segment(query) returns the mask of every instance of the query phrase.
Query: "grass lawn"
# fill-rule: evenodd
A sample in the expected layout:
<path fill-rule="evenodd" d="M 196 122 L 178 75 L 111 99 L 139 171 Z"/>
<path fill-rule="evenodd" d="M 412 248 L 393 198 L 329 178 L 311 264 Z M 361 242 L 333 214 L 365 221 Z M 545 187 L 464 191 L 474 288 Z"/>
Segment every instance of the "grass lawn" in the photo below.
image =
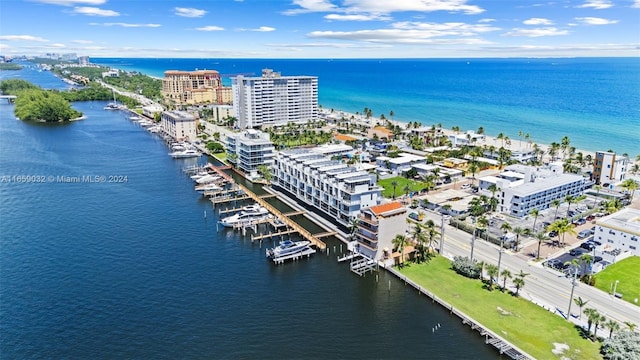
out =
<path fill-rule="evenodd" d="M 608 293 L 612 293 L 612 285 L 618 280 L 618 284 L 616 288 L 617 293 L 623 294 L 622 300 L 638 305 L 638 303 L 634 303 L 635 298 L 640 300 L 640 256 L 633 256 L 618 262 L 609 266 L 605 269 L 595 275 L 596 281 L 596 287 Z"/>
<path fill-rule="evenodd" d="M 601 359 L 599 352 L 600 344 L 583 339 L 573 324 L 524 299 L 497 290 L 489 291 L 483 288 L 483 283 L 479 280 L 468 279 L 450 269 L 450 260 L 438 256 L 428 263 L 407 265 L 400 271 L 405 275 L 486 327 L 537 359 Z M 565 344 L 570 347 L 561 354 L 553 354 L 554 343 Z"/>
<path fill-rule="evenodd" d="M 410 192 L 417 192 L 423 190 L 427 185 L 423 182 L 416 181 L 401 177 L 395 177 L 378 181 L 378 185 L 384 188 L 382 195 L 386 198 L 392 199 L 394 190 L 393 187 L 392 182 L 396 180 L 397 184 L 395 191 L 395 196 L 397 197 L 405 195 L 404 187 L 409 184 Z"/>
<path fill-rule="evenodd" d="M 226 160 L 227 156 L 226 152 L 221 152 L 223 153 L 213 153 L 215 154 L 211 155 L 220 161 L 224 163 Z"/>

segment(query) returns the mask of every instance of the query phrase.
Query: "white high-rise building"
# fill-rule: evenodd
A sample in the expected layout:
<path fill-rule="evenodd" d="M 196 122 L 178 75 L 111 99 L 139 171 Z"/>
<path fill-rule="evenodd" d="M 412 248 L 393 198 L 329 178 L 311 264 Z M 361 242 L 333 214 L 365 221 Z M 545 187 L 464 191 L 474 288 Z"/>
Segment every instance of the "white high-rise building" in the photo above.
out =
<path fill-rule="evenodd" d="M 241 129 L 260 127 L 264 125 L 285 125 L 289 123 L 305 123 L 318 120 L 318 78 L 314 76 L 283 76 L 278 72 L 274 72 L 269 69 L 263 69 L 261 77 L 249 77 L 239 76 L 232 78 L 232 83 L 234 115 L 238 120 L 238 124 Z"/>
<path fill-rule="evenodd" d="M 228 155 L 227 160 L 244 173 L 246 177 L 253 179 L 259 177 L 258 168 L 262 165 L 269 167 L 273 165 L 275 154 L 275 147 L 269 138 L 269 134 L 256 130 L 250 129 L 243 132 L 230 135 L 226 138 L 226 150 Z"/>

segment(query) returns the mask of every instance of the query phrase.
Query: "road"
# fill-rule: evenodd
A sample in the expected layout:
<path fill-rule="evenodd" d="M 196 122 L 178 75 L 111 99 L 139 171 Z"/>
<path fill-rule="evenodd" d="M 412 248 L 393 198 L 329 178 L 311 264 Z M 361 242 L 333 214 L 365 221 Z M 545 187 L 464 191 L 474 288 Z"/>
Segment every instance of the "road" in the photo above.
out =
<path fill-rule="evenodd" d="M 507 268 L 513 275 L 522 271 L 531 274 L 525 277 L 525 286 L 520 291 L 521 296 L 528 299 L 553 312 L 565 315 L 569 307 L 572 279 L 567 277 L 562 273 L 543 266 L 539 263 L 525 260 L 508 251 L 503 253 L 501 261 L 501 270 Z M 576 281 L 576 286 L 574 290 L 574 298 L 580 297 L 590 302 L 584 308 L 594 308 L 607 317 L 621 323 L 630 322 L 640 325 L 640 307 L 614 297 L 598 289 Z M 469 256 L 471 249 L 471 235 L 448 225 L 445 225 L 444 255 L 449 258 L 456 256 Z M 497 265 L 499 255 L 498 246 L 487 242 L 476 239 L 474 247 L 474 259 Z M 574 302 L 571 306 L 572 321 L 582 325 L 586 324 L 586 315 L 579 319 L 580 309 Z M 427 211 L 426 215 L 437 224 L 441 223 L 439 214 Z M 511 281 L 507 281 L 508 288 Z"/>

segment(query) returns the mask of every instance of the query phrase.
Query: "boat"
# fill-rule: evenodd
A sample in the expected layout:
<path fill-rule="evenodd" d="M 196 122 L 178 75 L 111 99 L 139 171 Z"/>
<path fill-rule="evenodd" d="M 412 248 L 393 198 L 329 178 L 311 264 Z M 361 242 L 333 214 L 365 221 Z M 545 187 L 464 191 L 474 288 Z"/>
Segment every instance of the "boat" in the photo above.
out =
<path fill-rule="evenodd" d="M 264 218 L 270 214 L 267 209 L 256 204 L 256 205 L 244 206 L 240 212 L 230 216 L 226 217 L 218 222 L 225 227 L 232 227 L 237 224 L 247 223 L 252 221 L 265 219 Z"/>
<path fill-rule="evenodd" d="M 212 183 L 208 183 L 208 184 L 199 185 L 195 187 L 195 190 L 199 192 L 215 191 L 222 190 L 222 187 Z"/>
<path fill-rule="evenodd" d="M 112 90 L 113 96 L 113 102 L 108 103 L 107 106 L 104 107 L 105 110 L 121 110 L 126 109 L 126 106 L 117 103 L 115 92 L 116 91 Z"/>
<path fill-rule="evenodd" d="M 273 258 L 275 260 L 291 256 L 297 255 L 301 255 L 305 253 L 309 253 L 310 247 L 311 242 L 306 240 L 300 241 L 285 240 L 280 242 L 279 245 L 271 249 L 267 249 L 266 252 L 267 257 Z"/>
<path fill-rule="evenodd" d="M 203 171 L 205 170 L 201 171 L 200 171 L 190 176 L 191 179 L 195 181 L 208 175 L 210 175 L 211 174 L 207 171 Z"/>
<path fill-rule="evenodd" d="M 196 150 L 191 149 L 187 149 L 187 150 L 180 151 L 176 151 L 169 153 L 170 156 L 174 158 L 186 158 L 197 157 L 201 156 L 201 153 Z"/>
<path fill-rule="evenodd" d="M 222 178 L 220 176 L 210 175 L 212 174 L 208 174 L 206 175 L 201 177 L 195 180 L 197 184 L 204 184 L 211 183 L 215 181 L 219 180 Z"/>

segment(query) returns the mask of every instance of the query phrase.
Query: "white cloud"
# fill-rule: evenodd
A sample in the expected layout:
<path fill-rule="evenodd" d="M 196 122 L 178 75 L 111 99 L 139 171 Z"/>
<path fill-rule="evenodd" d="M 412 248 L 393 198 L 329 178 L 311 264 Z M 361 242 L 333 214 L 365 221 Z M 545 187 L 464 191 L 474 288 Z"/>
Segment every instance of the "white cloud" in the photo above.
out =
<path fill-rule="evenodd" d="M 222 31 L 225 29 L 222 27 L 210 25 L 208 26 L 207 26 L 196 28 L 196 30 L 203 31 Z"/>
<path fill-rule="evenodd" d="M 239 28 L 235 30 L 237 31 L 243 31 L 262 32 L 271 32 L 276 30 L 275 28 L 266 26 L 262 26 L 258 28 L 245 29 L 247 28 Z"/>
<path fill-rule="evenodd" d="M 283 13 L 286 15 L 293 15 L 302 13 L 317 12 L 336 12 L 350 14 L 388 14 L 396 12 L 433 12 L 437 11 L 458 12 L 469 14 L 478 14 L 484 12 L 485 10 L 475 5 L 471 5 L 467 4 L 467 0 L 343 0 L 344 7 L 338 7 L 327 0 L 294 0 L 293 4 L 299 6 L 299 8 L 287 10 Z"/>
<path fill-rule="evenodd" d="M 585 0 L 585 3 L 581 5 L 575 6 L 578 8 L 585 8 L 602 9 L 606 9 L 611 7 L 614 5 L 608 0 Z"/>
<path fill-rule="evenodd" d="M 372 20 L 386 21 L 391 19 L 391 17 L 385 15 L 363 14 L 344 14 L 346 15 L 338 14 L 329 14 L 323 17 L 328 20 L 339 21 L 374 21 Z"/>
<path fill-rule="evenodd" d="M 487 23 L 494 22 L 497 20 L 490 18 L 486 18 L 478 20 L 478 23 Z"/>
<path fill-rule="evenodd" d="M 396 43 L 415 44 L 479 44 L 488 43 L 487 41 L 476 37 L 482 33 L 485 33 L 500 30 L 501 29 L 484 24 L 447 23 L 399 22 L 392 25 L 392 29 L 381 29 L 350 31 L 315 31 L 307 34 L 308 37 L 315 38 L 322 38 L 361 41 L 376 43 L 385 43 L 392 44 Z"/>
<path fill-rule="evenodd" d="M 83 40 L 77 39 L 79 40 L 74 40 L 70 41 L 73 43 L 80 44 L 91 44 L 94 42 L 90 40 Z"/>
<path fill-rule="evenodd" d="M 43 38 L 30 35 L 0 35 L 0 40 L 13 41 L 25 41 L 44 42 L 48 42 L 48 40 L 44 39 Z"/>
<path fill-rule="evenodd" d="M 566 30 L 561 30 L 554 27 L 543 27 L 545 28 L 524 29 L 520 28 L 516 28 L 509 32 L 503 35 L 506 36 L 521 37 L 534 37 L 553 36 L 568 35 L 570 31 Z"/>
<path fill-rule="evenodd" d="M 34 1 L 42 3 L 52 4 L 57 5 L 70 6 L 78 4 L 95 5 L 101 5 L 107 2 L 105 1 L 107 0 L 34 0 Z"/>
<path fill-rule="evenodd" d="M 49 45 L 52 47 L 61 48 L 65 48 L 66 46 L 64 44 L 60 43 L 56 43 Z"/>
<path fill-rule="evenodd" d="M 573 19 L 583 24 L 590 25 L 605 25 L 614 24 L 618 23 L 618 20 L 610 20 L 602 18 L 592 17 L 578 17 Z"/>
<path fill-rule="evenodd" d="M 640 0 L 635 0 L 633 4 L 630 6 L 633 8 L 640 8 Z"/>
<path fill-rule="evenodd" d="M 159 27 L 162 25 L 158 24 L 154 24 L 150 23 L 146 24 L 134 23 L 126 23 L 119 22 L 115 23 L 91 23 L 88 25 L 99 26 L 106 26 L 104 27 L 118 26 L 128 28 L 146 27 L 153 28 Z"/>
<path fill-rule="evenodd" d="M 107 10 L 94 7 L 75 7 L 73 11 L 74 13 L 91 16 L 96 16 L 109 17 L 118 16 L 121 14 L 117 12 L 112 10 Z"/>
<path fill-rule="evenodd" d="M 282 14 L 288 15 L 292 15 L 304 13 L 315 12 L 328 12 L 333 11 L 338 8 L 328 0 L 293 0 L 293 4 L 298 6 L 301 8 L 287 10 Z"/>
<path fill-rule="evenodd" d="M 524 23 L 522 24 L 529 25 L 552 25 L 553 23 L 551 20 L 543 18 L 531 18 L 522 22 Z"/>
<path fill-rule="evenodd" d="M 4 44 L 0 44 L 0 50 L 3 49 L 8 49 L 11 47 L 8 45 Z"/>
<path fill-rule="evenodd" d="M 183 17 L 196 18 L 198 18 L 203 16 L 208 12 L 200 9 L 192 8 L 176 7 L 175 9 L 174 7 L 175 15 Z"/>

